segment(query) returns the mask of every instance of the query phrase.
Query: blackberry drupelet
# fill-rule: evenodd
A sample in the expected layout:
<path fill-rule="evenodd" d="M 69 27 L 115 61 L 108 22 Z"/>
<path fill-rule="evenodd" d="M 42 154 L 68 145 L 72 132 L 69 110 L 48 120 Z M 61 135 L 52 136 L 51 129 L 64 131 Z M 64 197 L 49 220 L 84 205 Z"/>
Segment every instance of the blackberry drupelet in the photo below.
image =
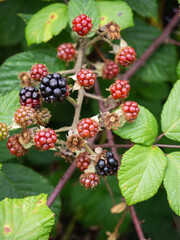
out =
<path fill-rule="evenodd" d="M 98 160 L 97 164 L 96 164 L 95 168 L 98 174 L 104 177 L 105 176 L 109 175 L 113 175 L 116 171 L 117 173 L 118 166 L 118 162 L 114 157 L 113 153 L 111 152 L 107 152 L 105 156 L 104 157 L 104 158 Z"/>
<path fill-rule="evenodd" d="M 68 86 L 66 78 L 62 76 L 58 73 L 52 73 L 54 74 L 49 74 L 45 77 L 42 80 L 39 86 L 41 94 L 45 102 L 51 103 L 52 102 L 64 102 L 69 94 L 69 86 Z"/>
<path fill-rule="evenodd" d="M 21 106 L 29 106 L 33 108 L 39 108 L 40 106 L 40 97 L 39 90 L 37 88 L 31 87 L 25 87 L 21 89 L 19 93 L 19 99 Z"/>

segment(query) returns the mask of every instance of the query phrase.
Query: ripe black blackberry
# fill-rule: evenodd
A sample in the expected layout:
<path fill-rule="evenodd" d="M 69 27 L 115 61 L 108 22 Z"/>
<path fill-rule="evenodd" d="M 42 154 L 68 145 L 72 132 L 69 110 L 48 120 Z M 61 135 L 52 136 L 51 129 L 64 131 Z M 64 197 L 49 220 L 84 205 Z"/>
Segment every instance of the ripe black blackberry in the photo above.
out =
<path fill-rule="evenodd" d="M 44 77 L 43 78 L 39 86 L 41 92 L 42 98 L 43 96 L 44 101 L 48 102 L 48 103 L 60 101 L 58 102 L 64 102 L 69 94 L 69 86 L 68 86 L 66 78 L 62 76 L 58 73 L 52 73 L 54 74 L 49 74 Z"/>
<path fill-rule="evenodd" d="M 31 106 L 33 108 L 39 108 L 41 104 L 40 103 L 40 97 L 39 90 L 37 88 L 31 87 L 25 87 L 21 89 L 19 93 L 19 99 L 21 106 Z"/>
<path fill-rule="evenodd" d="M 114 157 L 113 153 L 111 152 L 107 152 L 104 157 L 100 158 L 97 163 L 95 167 L 98 174 L 102 176 L 113 175 L 116 171 L 117 173 L 118 166 L 118 162 Z"/>

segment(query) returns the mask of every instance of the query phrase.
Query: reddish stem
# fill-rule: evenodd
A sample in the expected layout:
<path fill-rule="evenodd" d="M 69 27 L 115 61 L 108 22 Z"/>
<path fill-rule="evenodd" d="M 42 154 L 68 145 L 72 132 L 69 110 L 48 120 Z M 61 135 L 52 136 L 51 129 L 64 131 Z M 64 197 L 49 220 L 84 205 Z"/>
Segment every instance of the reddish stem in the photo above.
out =
<path fill-rule="evenodd" d="M 89 144 L 91 148 L 101 147 L 102 148 L 108 148 L 112 147 L 119 148 L 130 148 L 134 146 L 134 143 L 130 144 L 113 144 L 113 145 L 106 143 L 108 144 L 95 144 L 91 143 L 93 144 Z M 154 144 L 155 146 L 160 147 L 175 148 L 180 148 L 180 145 L 174 145 L 158 144 Z"/>
<path fill-rule="evenodd" d="M 157 137 L 155 142 L 157 142 L 166 134 L 163 133 L 161 134 Z"/>
<path fill-rule="evenodd" d="M 172 39 L 168 38 L 170 39 L 165 40 L 165 43 L 170 44 L 177 45 L 175 46 L 180 46 L 180 42 L 173 39 Z"/>
<path fill-rule="evenodd" d="M 134 73 L 141 67 L 145 64 L 146 61 L 154 52 L 163 42 L 164 44 L 165 39 L 169 36 L 172 31 L 177 24 L 179 20 L 179 13 L 177 10 L 177 12 L 174 16 L 171 21 L 167 26 L 163 32 L 152 44 L 145 52 L 140 58 L 122 77 L 122 79 L 127 80 L 129 80 Z"/>
<path fill-rule="evenodd" d="M 98 145 L 94 144 L 90 144 L 91 147 L 94 148 L 98 147 L 107 148 L 113 147 L 118 148 L 130 148 L 134 146 L 134 143 L 130 144 L 112 144 L 106 143 L 108 144 L 96 144 Z"/>
<path fill-rule="evenodd" d="M 62 177 L 60 179 L 54 190 L 51 194 L 47 200 L 47 206 L 50 207 L 53 203 L 63 188 L 66 183 L 72 175 L 74 172 L 76 168 L 76 166 L 75 162 L 73 162 Z"/>
<path fill-rule="evenodd" d="M 159 144 L 155 144 L 156 146 L 161 147 L 174 148 L 180 148 L 180 145 L 173 145 Z"/>
<path fill-rule="evenodd" d="M 134 224 L 139 240 L 145 240 L 145 238 L 141 227 L 141 223 L 138 218 L 135 210 L 134 206 L 129 206 L 129 209 L 131 214 L 132 220 Z"/>

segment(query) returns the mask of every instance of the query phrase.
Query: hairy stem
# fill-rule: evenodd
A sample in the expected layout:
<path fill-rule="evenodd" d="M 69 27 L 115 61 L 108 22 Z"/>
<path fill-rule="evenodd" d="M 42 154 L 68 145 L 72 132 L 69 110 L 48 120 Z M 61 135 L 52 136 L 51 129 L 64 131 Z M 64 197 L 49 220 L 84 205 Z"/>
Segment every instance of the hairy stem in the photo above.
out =
<path fill-rule="evenodd" d="M 97 95 L 85 92 L 84 91 L 84 96 L 88 97 L 89 98 L 102 101 L 106 101 L 106 99 L 102 97 L 98 96 Z"/>
<path fill-rule="evenodd" d="M 61 74 L 63 75 L 67 75 L 75 73 L 75 69 L 73 68 L 74 69 L 70 69 L 57 72 Z"/>
<path fill-rule="evenodd" d="M 66 99 L 75 107 L 77 107 L 77 102 L 72 98 L 68 96 Z"/>
<path fill-rule="evenodd" d="M 75 111 L 72 127 L 72 128 L 75 133 L 79 119 L 81 109 L 84 97 L 84 91 L 82 87 L 78 92 L 77 106 L 75 107 Z"/>
<path fill-rule="evenodd" d="M 97 33 L 100 35 L 96 37 L 88 42 L 84 47 L 86 48 L 93 45 L 94 44 L 98 41 L 101 40 L 106 33 L 107 32 L 102 32 L 104 33 Z"/>
<path fill-rule="evenodd" d="M 72 126 L 65 126 L 61 128 L 60 128 L 54 131 L 57 133 L 69 131 L 71 128 L 72 130 Z"/>
<path fill-rule="evenodd" d="M 177 10 L 177 12 L 174 16 L 171 21 L 167 26 L 163 32 L 152 44 L 145 52 L 135 64 L 122 76 L 122 79 L 127 80 L 129 80 L 134 73 L 141 67 L 145 64 L 146 61 L 154 52 L 165 40 L 170 34 L 173 30 L 174 28 L 177 24 L 179 20 L 179 13 Z"/>
<path fill-rule="evenodd" d="M 88 152 L 93 155 L 95 155 L 95 154 L 89 146 L 85 143 L 84 147 L 86 150 Z"/>

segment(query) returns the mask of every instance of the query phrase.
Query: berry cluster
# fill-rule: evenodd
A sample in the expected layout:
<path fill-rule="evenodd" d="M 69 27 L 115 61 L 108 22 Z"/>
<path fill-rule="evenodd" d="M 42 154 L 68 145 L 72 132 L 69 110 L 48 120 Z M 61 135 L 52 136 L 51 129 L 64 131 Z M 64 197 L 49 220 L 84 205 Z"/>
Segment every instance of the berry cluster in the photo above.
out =
<path fill-rule="evenodd" d="M 102 78 L 107 79 L 111 79 L 115 78 L 118 74 L 119 73 L 119 69 L 118 65 L 113 61 L 112 60 L 108 61 L 108 62 L 104 64 L 102 71 Z"/>
<path fill-rule="evenodd" d="M 7 125 L 5 123 L 1 123 L 0 121 L 0 141 L 4 140 L 4 138 L 5 140 L 8 134 Z"/>
<path fill-rule="evenodd" d="M 133 63 L 134 63 L 134 62 L 136 59 L 136 54 L 135 50 L 131 47 L 127 46 L 129 47 L 125 47 L 121 49 L 120 50 L 116 55 L 115 62 L 120 64 L 121 65 L 125 67 L 127 67 Z"/>
<path fill-rule="evenodd" d="M 15 156 L 20 157 L 24 155 L 28 150 L 23 148 L 24 147 L 20 144 L 19 140 L 20 134 L 17 134 L 13 135 L 11 138 L 10 136 L 7 143 L 7 147 L 12 155 L 17 155 Z"/>
<path fill-rule="evenodd" d="M 68 86 L 66 78 L 61 76 L 61 74 L 57 73 L 52 73 L 54 74 L 49 74 L 44 77 L 43 78 L 39 86 L 41 94 L 45 102 L 52 103 L 50 102 L 55 102 L 59 101 L 60 102 L 64 102 L 69 94 L 69 86 Z"/>
<path fill-rule="evenodd" d="M 38 89 L 33 87 L 25 87 L 21 89 L 19 93 L 19 99 L 21 106 L 29 106 L 35 108 L 39 108 L 40 106 L 40 95 Z"/>
<path fill-rule="evenodd" d="M 83 184 L 86 189 L 90 188 L 94 188 L 99 184 L 99 180 L 100 180 L 99 176 L 94 173 L 85 173 L 81 175 L 80 178 L 80 182 L 82 186 Z"/>
<path fill-rule="evenodd" d="M 49 149 L 49 148 L 53 148 L 55 145 L 57 138 L 55 131 L 51 129 L 45 129 L 38 131 L 35 135 L 34 140 L 36 147 L 40 150 L 45 151 Z"/>
<path fill-rule="evenodd" d="M 58 48 L 57 57 L 66 62 L 72 61 L 74 57 L 76 51 L 75 50 L 74 46 L 70 43 L 65 43 L 61 44 Z"/>
<path fill-rule="evenodd" d="M 92 23 L 92 19 L 84 14 L 80 14 L 82 15 L 77 16 L 72 22 L 73 25 L 72 30 L 78 34 L 79 36 L 83 36 L 87 35 L 93 26 Z"/>
<path fill-rule="evenodd" d="M 46 66 L 42 64 L 34 64 L 29 72 L 20 74 L 23 79 L 21 79 L 24 87 L 19 91 L 19 99 L 21 106 L 14 114 L 14 121 L 23 128 L 20 134 L 16 134 L 8 139 L 7 146 L 11 154 L 15 155 L 18 157 L 22 156 L 29 150 L 25 149 L 34 143 L 37 149 L 41 151 L 45 151 L 55 147 L 57 136 L 54 130 L 49 128 L 42 128 L 37 130 L 37 127 L 31 128 L 26 127 L 35 124 L 42 126 L 46 126 L 50 122 L 51 115 L 48 109 L 41 106 L 43 100 L 48 103 L 57 102 L 64 102 L 69 95 L 69 87 L 67 83 L 67 79 L 57 72 L 50 74 Z M 80 183 L 86 188 L 94 188 L 99 184 L 100 176 L 112 175 L 117 172 L 118 166 L 118 162 L 114 157 L 112 152 L 105 150 L 97 157 L 93 151 L 92 155 L 88 152 L 84 150 L 75 159 L 76 166 L 83 172 L 80 177 Z M 93 137 L 99 132 L 99 121 L 96 121 L 92 118 L 84 118 L 77 124 L 77 133 L 73 123 L 73 132 L 67 140 L 66 145 L 61 141 L 57 142 L 63 145 L 57 147 L 60 151 L 69 152 L 73 156 L 75 152 L 80 151 L 83 149 L 88 149 L 86 142 L 83 138 L 88 139 Z M 128 46 L 123 48 L 116 54 L 115 61 L 109 60 L 105 63 L 102 69 L 102 78 L 109 79 L 115 78 L 119 72 L 118 64 L 126 67 L 132 64 L 136 58 L 136 53 L 134 49 Z M 101 118 L 103 125 L 110 128 L 121 127 L 119 115 L 124 120 L 131 122 L 137 118 L 139 111 L 138 103 L 128 101 L 122 104 L 118 115 L 117 111 L 113 113 L 108 112 L 105 117 Z M 126 99 L 130 90 L 130 86 L 126 80 L 116 80 L 110 87 L 110 91 L 112 96 L 107 104 L 114 106 L 118 102 L 113 99 Z M 86 36 L 92 28 L 92 19 L 84 14 L 81 14 L 74 19 L 72 29 L 80 36 Z M 76 75 L 78 84 L 82 86 L 87 90 L 93 87 L 96 80 L 96 75 L 94 71 L 90 69 L 82 69 Z M 76 51 L 75 47 L 70 43 L 62 43 L 57 50 L 57 57 L 66 62 L 72 61 L 75 57 Z M 105 34 L 111 39 L 120 39 L 120 27 L 111 21 L 110 26 L 106 25 Z M 0 122 L 0 141 L 6 138 L 8 133 L 6 124 Z M 76 72 L 77 66 L 73 69 L 67 72 Z M 39 84 L 39 89 L 33 86 Z M 80 103 L 76 109 L 81 107 Z M 87 48 L 84 44 L 82 48 Z"/>
<path fill-rule="evenodd" d="M 75 160 L 76 164 L 76 165 L 81 171 L 85 171 L 88 167 L 90 163 L 91 159 L 87 156 L 90 154 L 86 151 L 82 153 L 81 153 L 77 156 Z"/>
<path fill-rule="evenodd" d="M 48 70 L 46 66 L 42 64 L 35 64 L 37 65 L 33 65 L 30 71 L 31 77 L 33 80 L 40 80 L 48 74 Z"/>
<path fill-rule="evenodd" d="M 104 157 L 104 158 L 99 159 L 95 167 L 98 174 L 102 176 L 113 175 L 116 171 L 117 173 L 118 166 L 118 162 L 114 157 L 113 153 L 111 152 L 107 152 L 105 156 Z"/>
<path fill-rule="evenodd" d="M 77 74 L 77 79 L 80 85 L 84 87 L 85 89 L 89 89 L 93 87 L 94 85 L 95 79 L 96 81 L 96 76 L 94 72 L 95 71 L 93 71 L 90 69 L 84 69 L 80 70 Z"/>
<path fill-rule="evenodd" d="M 132 121 L 134 121 L 137 117 L 140 110 L 137 103 L 132 101 L 128 101 L 123 104 L 122 105 L 122 111 L 123 109 L 125 119 L 131 122 Z"/>
<path fill-rule="evenodd" d="M 113 83 L 110 87 L 110 91 L 113 98 L 116 99 L 120 98 L 123 99 L 127 98 L 128 95 L 130 90 L 130 86 L 126 80 L 116 80 L 115 83 Z"/>
<path fill-rule="evenodd" d="M 78 125 L 77 128 L 79 135 L 83 138 L 91 138 L 95 136 L 97 134 L 98 130 L 98 123 L 94 120 L 90 118 L 85 118 L 81 120 Z"/>

